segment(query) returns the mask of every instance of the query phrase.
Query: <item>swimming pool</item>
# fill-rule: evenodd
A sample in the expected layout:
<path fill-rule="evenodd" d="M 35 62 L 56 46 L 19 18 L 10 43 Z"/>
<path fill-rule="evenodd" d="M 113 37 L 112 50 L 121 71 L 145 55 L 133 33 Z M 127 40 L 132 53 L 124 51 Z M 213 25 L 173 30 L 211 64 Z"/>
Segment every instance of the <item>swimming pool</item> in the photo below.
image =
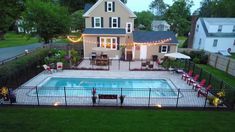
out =
<path fill-rule="evenodd" d="M 97 92 L 97 94 L 113 94 L 122 95 L 120 94 L 130 97 L 149 97 L 149 95 L 152 97 L 177 97 L 176 90 L 174 86 L 169 80 L 165 79 L 121 79 L 99 78 L 67 78 L 55 77 L 52 77 L 48 78 L 38 85 L 38 95 L 41 96 L 64 96 L 66 92 L 66 96 L 91 96 L 91 92 L 93 88 L 95 88 Z M 36 90 L 34 90 L 29 93 L 30 96 L 36 96 Z"/>

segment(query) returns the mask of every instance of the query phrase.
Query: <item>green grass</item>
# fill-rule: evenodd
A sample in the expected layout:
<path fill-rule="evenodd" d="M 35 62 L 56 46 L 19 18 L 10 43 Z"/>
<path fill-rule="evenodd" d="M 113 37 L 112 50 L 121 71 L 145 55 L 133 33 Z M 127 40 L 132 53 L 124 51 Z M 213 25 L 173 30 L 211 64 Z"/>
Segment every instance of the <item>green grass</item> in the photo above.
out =
<path fill-rule="evenodd" d="M 208 72 L 222 80 L 227 83 L 230 84 L 230 85 L 235 87 L 235 77 L 234 77 L 231 75 L 227 74 L 227 73 L 217 69 L 211 66 L 205 65 L 200 65 L 198 66 L 204 69 L 204 70 Z"/>
<path fill-rule="evenodd" d="M 187 37 L 183 36 L 178 36 L 177 38 L 179 42 L 179 46 L 180 48 L 183 47 L 184 42 L 187 40 Z"/>
<path fill-rule="evenodd" d="M 234 54 L 230 54 L 232 55 L 231 58 L 235 59 L 235 53 L 232 53 Z"/>
<path fill-rule="evenodd" d="M 10 47 L 19 46 L 27 45 L 31 44 L 39 42 L 38 41 L 38 39 L 34 37 L 29 38 L 26 36 L 22 34 L 11 33 L 7 33 L 5 36 L 5 40 L 0 40 L 0 48 Z"/>
<path fill-rule="evenodd" d="M 146 110 L 142 110 L 100 109 L 73 109 L 39 108 L 13 108 L 0 108 L 0 115 L 1 118 L 0 123 L 0 131 L 5 132 L 14 132 L 18 131 L 31 132 L 31 131 L 38 132 L 50 131 L 61 132 L 71 131 L 78 132 L 134 132 L 171 131 L 174 132 L 179 131 L 195 131 L 219 132 L 217 131 L 231 132 L 235 130 L 235 112 L 226 112 L 206 111 L 208 112 L 200 111 L 180 111 Z"/>

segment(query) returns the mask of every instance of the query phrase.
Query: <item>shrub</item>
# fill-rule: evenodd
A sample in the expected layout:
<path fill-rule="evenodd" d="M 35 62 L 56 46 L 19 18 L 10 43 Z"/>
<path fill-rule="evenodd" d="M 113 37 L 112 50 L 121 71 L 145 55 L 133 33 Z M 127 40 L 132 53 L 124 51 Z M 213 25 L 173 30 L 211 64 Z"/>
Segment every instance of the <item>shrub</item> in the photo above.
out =
<path fill-rule="evenodd" d="M 200 59 L 196 57 L 193 59 L 193 61 L 194 63 L 199 64 L 200 63 Z"/>

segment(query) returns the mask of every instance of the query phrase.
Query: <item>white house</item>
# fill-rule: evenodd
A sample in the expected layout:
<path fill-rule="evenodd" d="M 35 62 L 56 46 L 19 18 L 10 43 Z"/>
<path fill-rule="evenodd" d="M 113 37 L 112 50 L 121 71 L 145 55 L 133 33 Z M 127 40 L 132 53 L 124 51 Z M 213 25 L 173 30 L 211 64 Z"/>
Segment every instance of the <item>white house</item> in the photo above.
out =
<path fill-rule="evenodd" d="M 193 43 L 193 49 L 199 49 L 215 53 L 221 51 L 226 51 L 234 53 L 235 51 L 235 18 L 200 18 L 197 20 L 194 38 Z"/>
<path fill-rule="evenodd" d="M 153 31 L 169 31 L 170 29 L 170 25 L 164 20 L 154 20 L 151 25 Z"/>

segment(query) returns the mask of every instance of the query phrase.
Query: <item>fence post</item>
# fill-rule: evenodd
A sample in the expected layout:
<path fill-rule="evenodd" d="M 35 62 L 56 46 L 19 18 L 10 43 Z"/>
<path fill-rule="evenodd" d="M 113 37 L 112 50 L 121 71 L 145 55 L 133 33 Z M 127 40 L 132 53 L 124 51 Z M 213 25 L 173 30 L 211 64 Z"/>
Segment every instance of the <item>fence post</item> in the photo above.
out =
<path fill-rule="evenodd" d="M 216 68 L 217 67 L 217 63 L 219 56 L 217 54 L 214 67 Z"/>
<path fill-rule="evenodd" d="M 199 76 L 199 79 L 201 79 L 201 76 L 203 69 L 201 68 Z"/>
<path fill-rule="evenodd" d="M 220 84 L 220 90 L 222 90 L 223 86 L 223 79 Z"/>
<path fill-rule="evenodd" d="M 110 70 L 110 59 L 108 59 L 108 70 Z M 112 61 L 112 60 L 111 59 L 111 61 Z"/>
<path fill-rule="evenodd" d="M 196 64 L 194 62 L 193 64 L 193 76 L 195 73 L 195 68 Z"/>
<path fill-rule="evenodd" d="M 64 87 L 64 92 L 65 102 L 66 108 L 67 106 L 67 100 L 66 91 L 66 87 Z"/>
<path fill-rule="evenodd" d="M 129 59 L 129 72 L 131 68 L 130 64 L 131 66 L 131 61 Z"/>
<path fill-rule="evenodd" d="M 150 103 L 151 95 L 151 87 L 149 90 L 149 96 L 148 103 L 148 107 L 150 107 Z"/>
<path fill-rule="evenodd" d="M 206 95 L 205 101 L 203 109 L 207 108 L 206 107 L 206 105 L 208 97 L 208 92 L 207 90 Z"/>
<path fill-rule="evenodd" d="M 186 72 L 187 63 L 186 59 L 185 61 L 184 59 L 185 63 L 184 68 Z"/>
<path fill-rule="evenodd" d="M 226 71 L 224 72 L 228 73 L 229 68 L 230 64 L 230 59 L 229 59 L 226 67 Z"/>
<path fill-rule="evenodd" d="M 211 82 L 211 78 L 212 76 L 210 72 L 208 84 L 212 83 Z"/>
<path fill-rule="evenodd" d="M 121 92 L 120 101 L 121 101 L 122 95 L 122 89 L 121 87 Z M 123 102 L 121 102 L 121 106 L 122 107 Z M 123 98 L 123 100 L 124 100 L 124 99 Z"/>
<path fill-rule="evenodd" d="M 118 60 L 119 64 L 119 67 L 118 67 L 120 71 L 120 59 Z"/>
<path fill-rule="evenodd" d="M 190 69 L 191 62 L 189 60 L 188 67 L 188 72 Z"/>
<path fill-rule="evenodd" d="M 38 106 L 40 106 L 38 93 L 38 89 L 36 85 L 36 90 L 37 100 Z"/>
<path fill-rule="evenodd" d="M 178 108 L 178 104 L 179 98 L 180 89 L 176 90 L 178 91 L 177 97 L 176 108 Z"/>

